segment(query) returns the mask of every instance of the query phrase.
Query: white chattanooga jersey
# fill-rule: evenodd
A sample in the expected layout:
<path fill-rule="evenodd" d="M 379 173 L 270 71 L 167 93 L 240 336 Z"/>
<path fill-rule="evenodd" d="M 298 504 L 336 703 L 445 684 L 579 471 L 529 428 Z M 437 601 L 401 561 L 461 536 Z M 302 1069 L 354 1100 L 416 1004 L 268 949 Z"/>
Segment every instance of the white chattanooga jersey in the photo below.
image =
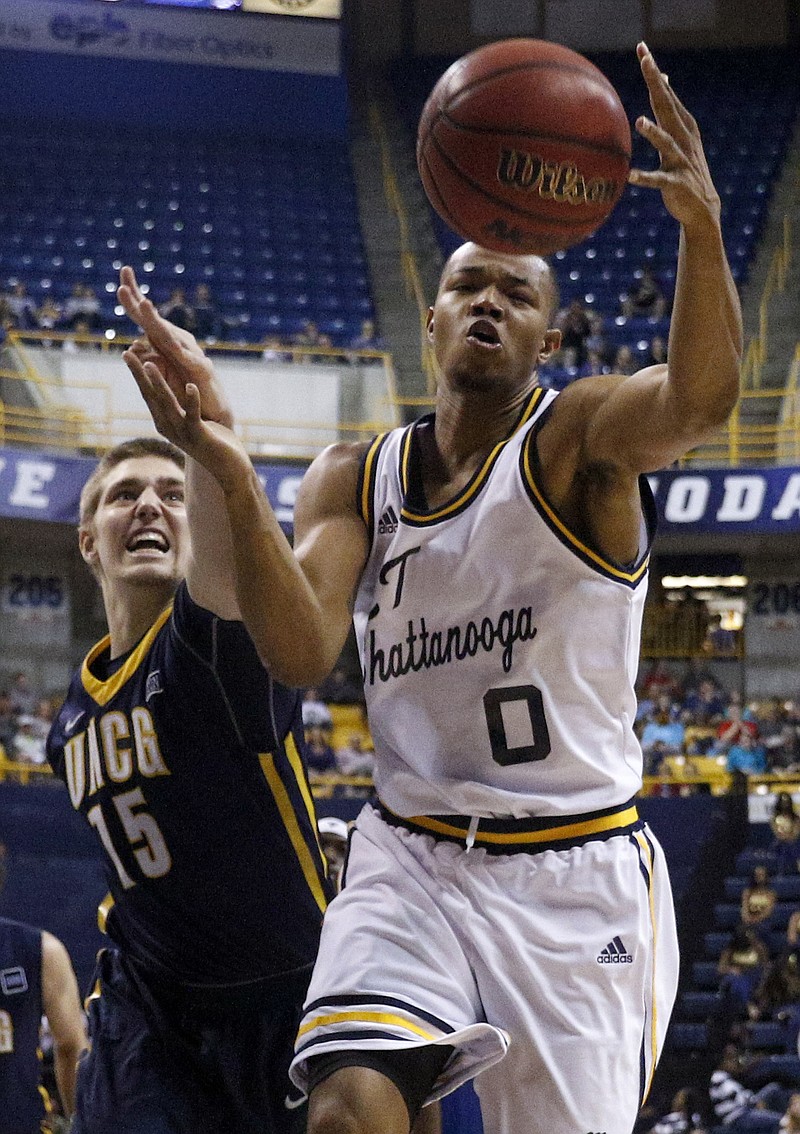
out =
<path fill-rule="evenodd" d="M 652 498 L 646 480 L 641 478 L 643 517 L 639 560 L 628 567 L 611 563 L 567 528 L 543 495 L 536 457 L 535 434 L 557 394 L 536 387 L 510 436 L 497 445 L 467 486 L 446 505 L 427 511 L 421 488 L 417 430 L 432 426 L 432 417 L 377 437 L 364 459 L 359 504 L 371 537 L 371 550 L 357 595 L 354 617 L 375 756 L 375 786 L 380 801 L 398 816 L 563 817 L 615 808 L 628 802 L 641 787 L 642 755 L 633 727 L 636 710 L 635 688 L 649 548 L 655 525 Z"/>

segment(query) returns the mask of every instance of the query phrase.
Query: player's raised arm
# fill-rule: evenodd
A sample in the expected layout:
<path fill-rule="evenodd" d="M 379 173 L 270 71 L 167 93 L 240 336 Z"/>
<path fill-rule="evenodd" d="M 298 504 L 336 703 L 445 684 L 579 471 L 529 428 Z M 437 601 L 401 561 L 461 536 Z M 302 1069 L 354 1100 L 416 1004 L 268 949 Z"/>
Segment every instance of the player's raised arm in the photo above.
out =
<path fill-rule="evenodd" d="M 563 423 L 568 431 L 572 414 L 584 424 L 584 462 L 622 467 L 633 475 L 667 466 L 725 423 L 738 398 L 743 340 L 740 301 L 725 253 L 720 223 L 720 201 L 710 175 L 697 124 L 673 90 L 644 43 L 638 49 L 642 73 L 648 88 L 654 120 L 641 117 L 636 128 L 658 151 L 661 166 L 653 171 L 631 170 L 631 183 L 660 191 L 667 209 L 680 223 L 678 267 L 666 367 L 653 367 L 625 380 L 614 379 L 603 384 L 577 383 L 566 391 L 560 411 L 570 411 Z"/>
<path fill-rule="evenodd" d="M 295 510 L 296 555 L 291 548 L 264 493 L 248 455 L 227 420 L 207 420 L 204 385 L 210 365 L 192 336 L 169 325 L 148 303 L 138 311 L 139 321 L 160 358 L 142 355 L 125 357 L 159 432 L 185 452 L 198 473 L 210 478 L 215 493 L 206 500 L 206 489 L 199 498 L 200 520 L 210 536 L 220 527 L 217 506 L 222 510 L 230 539 L 222 555 L 220 547 L 211 550 L 220 584 L 234 588 L 238 612 L 272 676 L 288 685 L 314 685 L 330 672 L 343 648 L 350 625 L 352 597 L 367 554 L 367 531 L 355 507 L 361 446 L 336 445 L 317 458 L 306 475 Z M 206 603 L 194 592 L 190 573 L 190 590 L 197 601 L 215 610 L 213 594 Z M 214 528 L 205 512 L 214 501 Z M 196 549 L 197 567 L 202 553 Z"/>
<path fill-rule="evenodd" d="M 232 426 L 233 417 L 226 396 L 215 376 L 212 364 L 192 335 L 163 318 L 142 292 L 130 267 L 121 269 L 118 296 L 129 317 L 141 327 L 146 337 L 138 339 L 122 356 L 137 381 L 143 377 L 145 364 L 156 367 L 177 398 L 183 399 L 186 380 L 190 377 L 199 391 L 205 417 L 223 426 Z M 222 493 L 216 481 L 200 464 L 190 458 L 186 466 L 186 505 L 191 534 L 192 551 L 187 570 L 187 584 L 194 601 L 222 618 L 236 619 L 240 618 L 236 597 L 230 531 Z"/>

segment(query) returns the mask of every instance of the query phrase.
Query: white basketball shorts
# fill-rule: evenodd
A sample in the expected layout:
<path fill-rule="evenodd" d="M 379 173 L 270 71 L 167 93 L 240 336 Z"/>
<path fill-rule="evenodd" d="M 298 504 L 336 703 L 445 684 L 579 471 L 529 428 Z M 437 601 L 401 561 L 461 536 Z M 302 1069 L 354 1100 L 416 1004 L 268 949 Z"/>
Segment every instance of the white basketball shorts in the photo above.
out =
<path fill-rule="evenodd" d="M 432 1102 L 475 1075 L 486 1130 L 494 1134 L 629 1134 L 649 1089 L 675 997 L 678 973 L 678 951 L 671 892 L 662 850 L 644 823 L 567 848 L 495 854 L 389 823 L 369 804 L 361 813 L 351 839 L 344 889 L 329 906 L 290 1075 L 301 1090 L 307 1085 L 307 1061 L 315 1055 L 345 1049 L 391 1049 L 432 1043 L 456 1048 L 426 1101 Z"/>

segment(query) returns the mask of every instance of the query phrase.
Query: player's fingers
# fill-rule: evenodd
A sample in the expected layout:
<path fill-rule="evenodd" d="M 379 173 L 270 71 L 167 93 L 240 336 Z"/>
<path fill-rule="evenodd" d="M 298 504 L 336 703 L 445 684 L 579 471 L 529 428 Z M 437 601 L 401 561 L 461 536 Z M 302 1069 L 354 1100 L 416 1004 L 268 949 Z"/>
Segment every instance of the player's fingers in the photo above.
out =
<path fill-rule="evenodd" d="M 683 150 L 670 132 L 643 116 L 636 120 L 636 129 L 645 139 L 651 143 L 658 152 L 662 162 L 674 166 L 681 162 L 683 155 Z"/>
<path fill-rule="evenodd" d="M 124 265 L 120 271 L 120 284 L 128 289 L 136 301 L 141 301 L 143 294 L 140 289 L 136 277 L 134 269 L 128 265 Z"/>
<path fill-rule="evenodd" d="M 678 186 L 684 183 L 681 177 L 672 172 L 661 169 L 652 171 L 637 169 L 630 169 L 628 179 L 630 183 L 645 188 L 651 188 L 663 191 L 669 188 Z"/>
<path fill-rule="evenodd" d="M 651 52 L 647 49 L 640 57 L 641 70 L 647 86 L 653 113 L 659 125 L 671 130 L 687 126 L 679 111 L 682 106 L 667 78 L 660 70 Z"/>
<path fill-rule="evenodd" d="M 154 363 L 148 362 L 142 368 L 148 381 L 149 396 L 144 396 L 159 429 L 170 427 L 173 431 L 182 425 L 186 415 L 180 402 L 164 378 L 162 373 Z"/>

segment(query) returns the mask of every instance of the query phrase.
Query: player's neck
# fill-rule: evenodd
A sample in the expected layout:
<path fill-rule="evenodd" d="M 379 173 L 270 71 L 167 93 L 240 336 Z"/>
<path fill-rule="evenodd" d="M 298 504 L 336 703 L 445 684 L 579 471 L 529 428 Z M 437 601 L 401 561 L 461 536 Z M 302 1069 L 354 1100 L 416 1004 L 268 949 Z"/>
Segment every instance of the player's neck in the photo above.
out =
<path fill-rule="evenodd" d="M 174 591 L 170 584 L 163 587 L 124 587 L 110 593 L 104 588 L 104 601 L 110 639 L 110 658 L 113 659 L 129 651 L 146 633 L 173 597 Z"/>
<path fill-rule="evenodd" d="M 505 394 L 496 391 L 466 390 L 441 387 L 437 397 L 435 421 L 435 441 L 441 460 L 449 467 L 456 468 L 481 461 L 498 443 L 507 437 L 517 422 L 531 394 L 533 385 Z"/>

